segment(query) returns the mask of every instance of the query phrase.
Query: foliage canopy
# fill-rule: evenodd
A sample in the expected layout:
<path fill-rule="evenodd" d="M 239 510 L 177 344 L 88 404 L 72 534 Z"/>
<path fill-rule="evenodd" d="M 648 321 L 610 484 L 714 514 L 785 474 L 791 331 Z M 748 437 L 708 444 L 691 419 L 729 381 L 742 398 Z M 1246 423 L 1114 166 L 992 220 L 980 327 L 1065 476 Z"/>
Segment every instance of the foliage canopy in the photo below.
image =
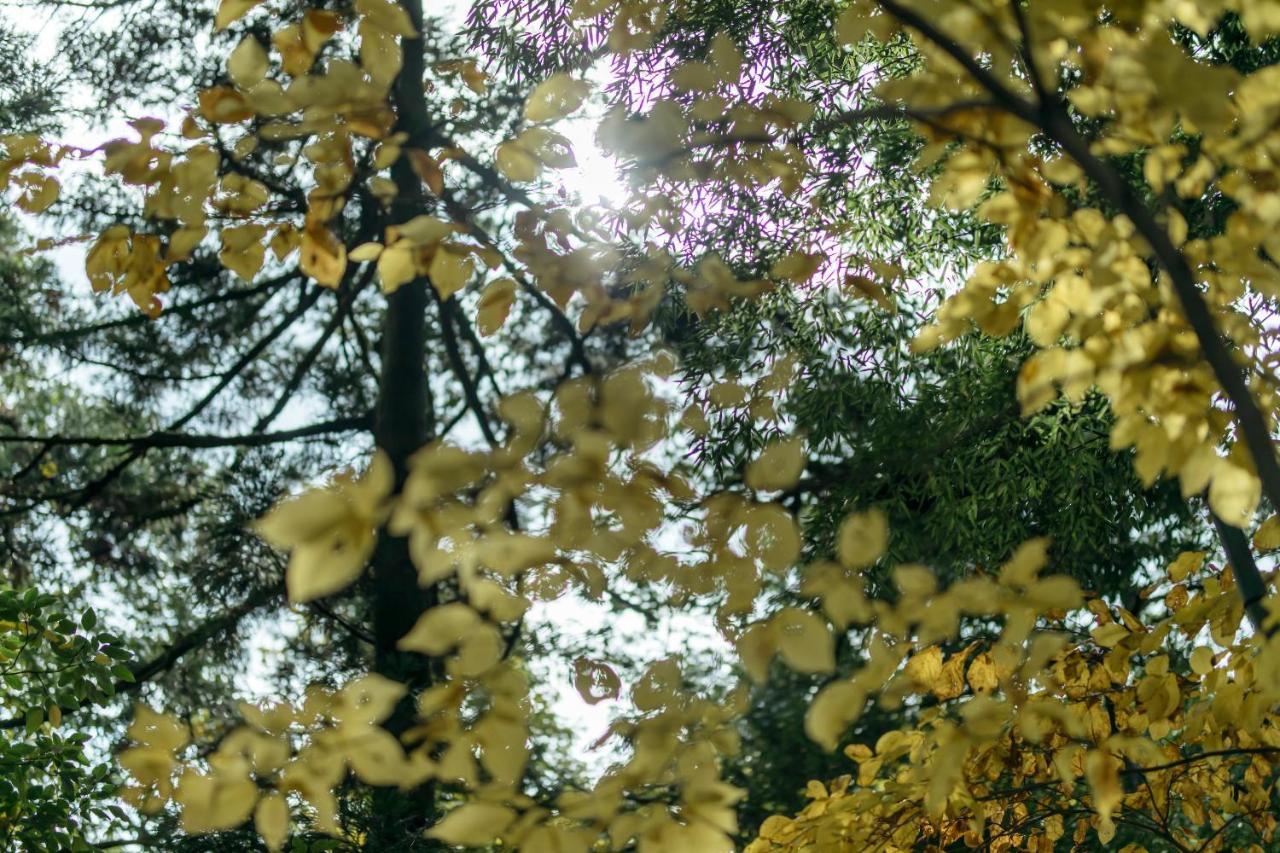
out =
<path fill-rule="evenodd" d="M 133 117 L 130 135 L 89 149 L 25 131 L 0 137 L 0 183 L 18 209 L 53 223 L 36 251 L 83 243 L 89 294 L 48 287 L 49 271 L 15 259 L 6 280 L 3 457 L 13 470 L 0 507 L 14 576 L 117 598 L 142 662 L 115 663 L 116 636 L 35 613 L 57 602 L 39 593 L 0 593 L 1 655 L 12 665 L 39 632 L 70 674 L 43 705 L 14 706 L 30 741 L 0 742 L 5 753 L 78 752 L 85 737 L 56 735 L 59 720 L 117 692 L 148 691 L 122 734 L 120 797 L 137 811 L 141 845 L 396 850 L 499 846 L 525 851 L 1110 847 L 1180 851 L 1272 846 L 1280 734 L 1280 662 L 1272 581 L 1253 555 L 1280 549 L 1280 520 L 1255 521 L 1280 501 L 1276 432 L 1277 181 L 1276 5 L 1266 0 L 714 2 L 480 0 L 458 35 L 413 0 L 307 4 L 221 0 L 212 8 L 155 0 L 167 16 L 124 24 L 116 43 L 76 33 L 88 84 L 123 86 L 166 118 Z M 596 140 L 619 162 L 630 194 L 620 205 L 581 203 L 556 178 L 577 163 L 570 127 L 594 110 Z M 567 632 L 548 615 L 566 606 L 641 615 L 649 628 L 691 619 L 715 638 L 711 651 L 629 644 L 618 622 Z M 587 706 L 610 702 L 604 767 L 578 765 L 549 699 L 567 681 Z M 258 672 L 273 696 L 246 702 L 242 673 L 252 631 L 275 639 L 279 654 Z M 105 771 L 32 783 L 103 801 Z M 34 132 L 42 101 L 23 95 L 11 111 Z M 6 769 L 0 801 L 33 798 Z"/>

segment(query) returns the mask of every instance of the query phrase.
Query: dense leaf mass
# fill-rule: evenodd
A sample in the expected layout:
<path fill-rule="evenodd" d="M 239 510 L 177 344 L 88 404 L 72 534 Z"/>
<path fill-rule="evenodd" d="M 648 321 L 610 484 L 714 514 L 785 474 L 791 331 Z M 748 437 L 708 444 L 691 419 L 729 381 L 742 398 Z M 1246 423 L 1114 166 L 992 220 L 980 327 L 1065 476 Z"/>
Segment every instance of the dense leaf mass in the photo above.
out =
<path fill-rule="evenodd" d="M 870 0 L 754 2 L 626 0 L 484 0 L 435 14 L 419 0 L 298 3 L 278 0 L 28 0 L 58 21 L 60 48 L 44 63 L 0 52 L 0 182 L 10 206 L 0 264 L 0 535 L 10 587 L 1 588 L 0 833 L 15 849 L 689 851 L 1014 849 L 1263 850 L 1275 846 L 1280 676 L 1273 579 L 1257 558 L 1279 548 L 1280 472 L 1273 443 L 1280 403 L 1276 374 L 1280 6 L 1268 0 Z M 26 38 L 4 24 L 0 48 Z"/>

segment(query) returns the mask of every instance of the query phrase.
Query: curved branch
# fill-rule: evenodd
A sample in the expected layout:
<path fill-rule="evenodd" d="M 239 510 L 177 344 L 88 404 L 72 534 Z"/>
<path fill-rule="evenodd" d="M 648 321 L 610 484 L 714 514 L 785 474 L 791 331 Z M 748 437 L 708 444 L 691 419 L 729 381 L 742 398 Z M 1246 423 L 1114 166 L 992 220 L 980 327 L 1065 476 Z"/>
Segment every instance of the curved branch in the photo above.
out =
<path fill-rule="evenodd" d="M 1008 112 L 1036 127 L 1061 148 L 1121 213 L 1128 217 L 1170 279 L 1187 320 L 1218 383 L 1235 408 L 1235 418 L 1255 466 L 1264 494 L 1274 507 L 1280 507 L 1280 462 L 1276 457 L 1268 422 L 1249 389 L 1247 371 L 1236 362 L 1219 332 L 1186 258 L 1140 197 L 1116 170 L 1092 152 L 1090 143 L 1076 129 L 1063 105 L 1044 99 L 1037 103 L 1027 101 L 1003 85 L 995 75 L 981 66 L 971 54 L 920 15 L 895 0 L 876 0 L 879 6 L 907 26 L 916 30 L 959 64 Z M 1235 563 L 1237 582 L 1243 596 L 1259 594 L 1266 587 L 1251 560 Z"/>

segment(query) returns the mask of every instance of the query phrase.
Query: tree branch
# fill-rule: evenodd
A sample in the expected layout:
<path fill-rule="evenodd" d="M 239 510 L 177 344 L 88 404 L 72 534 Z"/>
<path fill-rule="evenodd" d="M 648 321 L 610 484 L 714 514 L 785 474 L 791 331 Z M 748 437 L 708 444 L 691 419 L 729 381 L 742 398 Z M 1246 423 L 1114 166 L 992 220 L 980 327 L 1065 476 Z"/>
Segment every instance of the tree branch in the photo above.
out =
<path fill-rule="evenodd" d="M 195 448 L 248 447 L 261 446 L 326 434 L 368 429 L 371 422 L 371 414 L 365 414 L 338 418 L 294 429 L 268 433 L 255 433 L 228 436 L 188 434 L 176 432 L 159 432 L 137 437 L 0 435 L 0 444 L 40 443 L 52 446 L 126 446 L 139 449 L 166 448 Z"/>
<path fill-rule="evenodd" d="M 232 630 L 248 615 L 277 598 L 283 591 L 283 584 L 278 584 L 253 593 L 240 604 L 208 620 L 191 631 L 180 636 L 161 652 L 148 660 L 132 664 L 129 668 L 133 676 L 133 680 L 121 679 L 115 682 L 114 686 L 116 694 L 126 694 L 138 691 L 145 683 L 171 669 L 183 656 L 201 647 L 216 637 Z M 25 716 L 0 720 L 0 729 L 21 728 L 25 723 Z M 77 712 L 87 706 L 80 706 L 61 709 L 64 716 Z"/>
<path fill-rule="evenodd" d="M 1040 129 L 1047 137 L 1059 145 L 1112 204 L 1132 222 L 1138 234 L 1148 243 L 1157 261 L 1169 277 L 1186 318 L 1217 381 L 1235 408 L 1235 417 L 1260 479 L 1262 490 L 1273 506 L 1280 507 L 1280 462 L 1276 457 L 1269 427 L 1248 386 L 1247 372 L 1236 362 L 1222 338 L 1187 260 L 1144 202 L 1118 172 L 1092 152 L 1090 144 L 1076 129 L 1066 109 L 1051 99 L 1032 104 L 1009 90 L 967 51 L 918 14 L 895 0 L 876 0 L 879 6 L 908 27 L 914 28 L 963 67 L 1005 110 Z M 1252 595 L 1265 587 L 1251 560 L 1235 564 L 1237 583 L 1243 595 Z"/>

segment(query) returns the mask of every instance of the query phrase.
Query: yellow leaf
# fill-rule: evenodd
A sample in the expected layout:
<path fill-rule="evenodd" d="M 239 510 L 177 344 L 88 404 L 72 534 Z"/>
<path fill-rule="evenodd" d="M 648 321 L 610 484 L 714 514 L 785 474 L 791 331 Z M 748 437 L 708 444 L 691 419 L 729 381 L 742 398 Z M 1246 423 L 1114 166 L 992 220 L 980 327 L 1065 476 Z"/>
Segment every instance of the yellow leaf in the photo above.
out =
<path fill-rule="evenodd" d="M 15 178 L 15 182 L 25 186 L 25 190 L 18 198 L 16 203 L 18 207 L 28 213 L 36 214 L 44 211 L 58 199 L 60 192 L 60 185 L 56 179 L 33 172 L 29 172 Z"/>
<path fill-rule="evenodd" d="M 897 305 L 881 285 L 868 276 L 857 274 L 849 274 L 844 281 L 845 290 L 871 300 L 884 309 L 893 313 L 897 312 Z"/>
<path fill-rule="evenodd" d="M 777 650 L 778 642 L 777 633 L 771 624 L 757 623 L 747 628 L 737 639 L 736 648 L 743 667 L 754 681 L 762 683 L 766 680 L 771 662 Z"/>
<path fill-rule="evenodd" d="M 413 249 L 405 240 L 383 249 L 378 256 L 377 267 L 382 290 L 388 294 L 395 292 L 400 287 L 413 280 L 417 273 Z"/>
<path fill-rule="evenodd" d="M 1273 515 L 1261 524 L 1253 537 L 1253 546 L 1262 552 L 1280 549 L 1280 516 Z"/>
<path fill-rule="evenodd" d="M 1014 587 L 1027 587 L 1034 583 L 1040 570 L 1044 568 L 1048 561 L 1048 539 L 1044 537 L 1037 537 L 1021 544 L 1010 558 L 1000 567 L 999 578 L 1001 584 Z"/>
<path fill-rule="evenodd" d="M 713 70 L 707 63 L 699 61 L 688 61 L 674 69 L 669 78 L 672 86 L 678 91 L 685 92 L 706 92 L 714 89 L 718 82 L 717 76 Z"/>
<path fill-rule="evenodd" d="M 975 693 L 995 691 L 999 684 L 997 672 L 994 662 L 988 652 L 981 652 L 970 662 L 967 674 L 967 679 L 970 687 Z"/>
<path fill-rule="evenodd" d="M 411 148 L 406 151 L 412 167 L 423 183 L 434 195 L 439 196 L 444 192 L 444 175 L 439 163 L 425 151 L 415 148 Z"/>
<path fill-rule="evenodd" d="M 1179 555 L 1170 566 L 1168 571 L 1171 581 L 1179 583 L 1202 567 L 1206 558 L 1206 552 L 1197 551 L 1195 552 L 1184 552 Z"/>
<path fill-rule="evenodd" d="M 207 234 L 207 226 L 194 226 L 190 226 L 177 229 L 170 236 L 166 256 L 167 260 L 176 261 L 186 260 Z"/>
<path fill-rule="evenodd" d="M 771 622 L 776 633 L 779 653 L 785 662 L 795 671 L 808 673 L 828 673 L 835 669 L 834 641 L 826 622 L 814 613 L 790 606 L 779 612 Z"/>
<path fill-rule="evenodd" d="M 198 96 L 199 112 L 209 121 L 216 124 L 232 124 L 244 121 L 254 116 L 254 111 L 242 94 L 228 87 L 214 87 L 201 91 Z"/>
<path fill-rule="evenodd" d="M 448 671 L 453 677 L 477 678 L 490 671 L 502 658 L 505 642 L 500 632 L 492 624 L 483 624 L 465 635 L 461 641 L 455 657 L 449 661 Z"/>
<path fill-rule="evenodd" d="M 1254 474 L 1239 466 L 1226 460 L 1221 460 L 1214 473 L 1209 490 L 1209 503 L 1214 513 L 1225 522 L 1231 525 L 1242 528 L 1249 524 L 1257 507 L 1261 493 L 1261 483 Z"/>
<path fill-rule="evenodd" d="M 744 479 L 749 487 L 758 491 L 781 491 L 793 487 L 799 479 L 805 465 L 804 440 L 799 438 L 792 438 L 772 443 L 765 448 L 755 460 L 748 464 Z"/>
<path fill-rule="evenodd" d="M 228 71 L 230 78 L 240 89 L 247 90 L 251 89 L 264 79 L 268 66 L 267 53 L 254 35 L 246 35 L 230 55 L 228 61 Z"/>
<path fill-rule="evenodd" d="M 349 252 L 348 257 L 348 261 L 361 262 L 377 260 L 382 253 L 384 248 L 381 244 L 374 242 L 366 242 L 356 247 Z"/>
<path fill-rule="evenodd" d="M 1204 675 L 1210 672 L 1213 668 L 1213 659 L 1214 655 L 1211 648 L 1205 646 L 1201 646 L 1194 649 L 1190 657 L 1190 665 L 1193 672 L 1200 675 Z"/>
<path fill-rule="evenodd" d="M 841 13 L 836 22 L 836 37 L 841 45 L 851 45 L 856 44 L 864 38 L 870 30 L 870 13 L 864 9 L 859 7 L 851 7 Z"/>
<path fill-rule="evenodd" d="M 850 681 L 840 681 L 828 685 L 819 692 L 806 712 L 804 724 L 807 736 L 825 750 L 832 751 L 837 747 L 840 738 L 861 714 L 866 702 L 866 691 Z"/>
<path fill-rule="evenodd" d="M 562 118 L 574 112 L 583 102 L 590 90 L 589 85 L 584 81 L 575 81 L 567 73 L 559 72 L 537 85 L 530 95 L 525 105 L 524 116 L 527 121 L 540 122 Z"/>
<path fill-rule="evenodd" d="M 935 696 L 942 701 L 959 697 L 964 692 L 964 670 L 966 654 L 953 654 L 942 667 L 937 680 L 930 687 Z"/>
<path fill-rule="evenodd" d="M 481 294 L 478 305 L 477 326 L 482 336 L 488 336 L 497 332 L 505 322 L 516 297 L 516 282 L 510 278 L 499 278 L 487 285 Z"/>
<path fill-rule="evenodd" d="M 474 262 L 469 253 L 461 249 L 446 244 L 440 246 L 432 259 L 428 273 L 432 283 L 442 300 L 446 300 L 464 287 L 474 271 Z"/>
<path fill-rule="evenodd" d="M 919 564 L 903 564 L 893 567 L 892 574 L 894 584 L 904 596 L 920 599 L 932 596 L 937 590 L 937 578 L 933 571 L 926 566 Z"/>
<path fill-rule="evenodd" d="M 282 848 L 288 836 L 289 810 L 285 799 L 279 792 L 271 791 L 264 794 L 258 803 L 254 813 L 254 823 L 257 831 L 270 851 L 274 853 Z"/>
<path fill-rule="evenodd" d="M 1119 775 L 1120 760 L 1108 753 L 1090 749 L 1085 761 L 1086 775 L 1093 799 L 1093 807 L 1106 824 L 1111 824 L 1110 816 L 1124 797 L 1124 791 Z"/>
<path fill-rule="evenodd" d="M 251 223 L 244 225 L 224 228 L 220 235 L 222 247 L 218 257 L 221 264 L 237 274 L 246 281 L 251 281 L 261 268 L 265 258 L 265 247 L 261 241 L 265 235 L 265 229 L 260 225 Z"/>
<path fill-rule="evenodd" d="M 469 802 L 448 813 L 444 818 L 425 833 L 427 837 L 434 838 L 449 844 L 459 846 L 479 846 L 487 844 L 498 838 L 516 820 L 516 814 L 512 809 L 498 804 L 481 802 Z"/>
<path fill-rule="evenodd" d="M 775 262 L 771 267 L 770 277 L 788 280 L 798 284 L 802 284 L 812 278 L 826 260 L 826 254 L 820 253 L 792 252 Z"/>
<path fill-rule="evenodd" d="M 919 688 L 931 689 L 938 682 L 943 669 L 941 649 L 937 646 L 933 646 L 914 655 L 908 660 L 904 672 Z"/>
<path fill-rule="evenodd" d="M 800 554 L 802 546 L 799 528 L 792 514 L 777 504 L 770 503 L 751 507 L 744 513 L 744 523 L 746 527 L 746 538 L 750 555 L 757 557 L 768 571 L 783 572 L 792 566 Z"/>
<path fill-rule="evenodd" d="M 452 223 L 426 215 L 419 215 L 405 222 L 387 228 L 386 239 L 388 243 L 396 243 L 402 238 L 409 244 L 415 246 L 433 246 L 456 231 Z"/>
<path fill-rule="evenodd" d="M 377 528 L 389 512 L 386 500 L 394 484 L 391 463 L 384 453 L 379 450 L 365 474 L 358 479 L 348 473 L 336 478 L 333 486 L 314 489 L 276 505 L 254 528 L 258 535 L 275 547 L 292 550 L 292 555 L 286 573 L 286 587 L 291 601 L 304 602 L 340 591 L 359 577 L 376 544 Z"/>
<path fill-rule="evenodd" d="M 189 833 L 203 833 L 224 830 L 240 825 L 251 816 L 258 798 L 258 788 L 247 776 L 229 772 L 216 772 L 207 775 L 188 768 L 182 775 L 174 798 L 182 805 L 182 827 Z"/>
<path fill-rule="evenodd" d="M 215 16 L 215 28 L 219 30 L 225 29 L 253 8 L 260 4 L 264 0 L 221 0 Z"/>
<path fill-rule="evenodd" d="M 1130 631 L 1122 624 L 1113 622 L 1094 629 L 1089 633 L 1098 645 L 1107 648 L 1113 648 L 1129 635 Z"/>
<path fill-rule="evenodd" d="M 879 509 L 872 509 L 867 511 L 848 516 L 841 525 L 838 532 L 836 546 L 838 559 L 848 568 L 864 568 L 873 564 L 884 552 L 887 547 L 889 533 L 887 519 Z"/>
<path fill-rule="evenodd" d="M 713 39 L 708 55 L 708 63 L 720 81 L 734 83 L 740 77 L 743 57 L 733 40 L 726 32 L 720 31 Z"/>
<path fill-rule="evenodd" d="M 1040 612 L 1044 612 L 1055 609 L 1070 610 L 1077 608 L 1083 603 L 1083 594 L 1077 582 L 1071 577 L 1064 575 L 1054 575 L 1037 580 L 1028 586 L 1024 593 L 1024 600 Z"/>
<path fill-rule="evenodd" d="M 401 650 L 415 651 L 428 655 L 442 655 L 458 644 L 466 634 L 482 624 L 479 614 L 468 606 L 459 602 L 453 602 L 427 610 L 418 620 L 410 631 L 396 644 Z"/>
<path fill-rule="evenodd" d="M 356 0 L 355 9 L 367 22 L 389 33 L 406 38 L 414 38 L 417 33 L 408 14 L 402 6 L 393 0 Z"/>
<path fill-rule="evenodd" d="M 300 269 L 323 286 L 335 288 L 340 284 L 346 269 L 347 262 L 345 245 L 330 231 L 322 227 L 309 227 L 303 232 L 301 244 Z"/>
<path fill-rule="evenodd" d="M 531 153 L 515 141 L 507 141 L 497 147 L 495 163 L 498 170 L 511 181 L 519 183 L 532 181 L 537 178 L 541 165 Z"/>

